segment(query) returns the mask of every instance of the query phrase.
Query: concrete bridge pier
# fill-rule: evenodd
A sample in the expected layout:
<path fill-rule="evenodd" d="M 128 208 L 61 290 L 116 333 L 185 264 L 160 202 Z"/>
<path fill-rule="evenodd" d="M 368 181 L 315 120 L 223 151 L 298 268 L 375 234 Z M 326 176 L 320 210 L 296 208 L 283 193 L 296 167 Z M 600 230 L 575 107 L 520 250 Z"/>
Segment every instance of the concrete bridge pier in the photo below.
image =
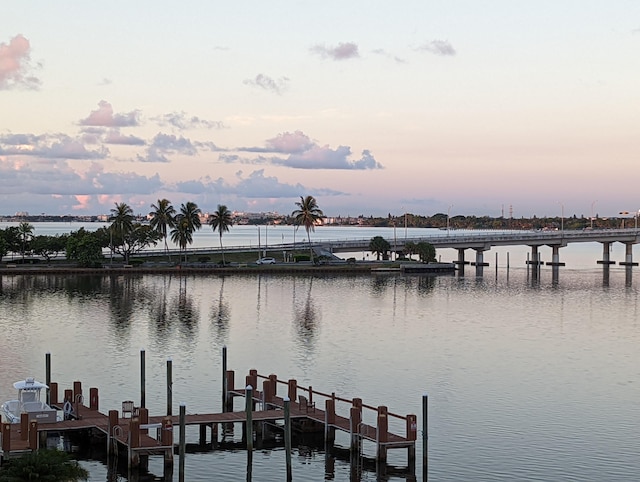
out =
<path fill-rule="evenodd" d="M 467 248 L 456 248 L 458 252 L 458 257 L 456 262 L 455 260 L 455 264 L 457 264 L 459 268 L 463 268 L 465 264 L 469 264 L 469 262 L 465 260 L 465 249 Z"/>
<path fill-rule="evenodd" d="M 548 265 L 556 267 L 561 266 L 565 266 L 565 263 L 559 261 L 559 250 L 561 246 L 559 245 L 551 245 L 552 251 L 552 260 L 551 262 L 547 262 L 546 265 Z"/>
<path fill-rule="evenodd" d="M 634 263 L 633 260 L 632 250 L 633 246 L 634 243 L 630 242 L 626 242 L 625 245 L 626 246 L 625 251 L 625 261 L 618 264 L 629 267 L 634 266 L 638 266 L 638 262 Z"/>
<path fill-rule="evenodd" d="M 540 259 L 539 250 L 539 245 L 532 245 L 531 248 L 531 256 L 530 260 L 527 260 L 527 264 L 533 265 L 537 268 L 542 263 Z"/>
<path fill-rule="evenodd" d="M 476 252 L 476 259 L 475 263 L 474 263 L 476 267 L 481 266 L 489 266 L 489 263 L 484 262 L 484 251 L 486 251 L 486 248 L 473 248 Z"/>
<path fill-rule="evenodd" d="M 597 260 L 597 264 L 601 264 L 606 266 L 611 265 L 616 263 L 615 261 L 611 261 L 610 258 L 611 242 L 602 242 L 603 246 L 603 259 L 601 260 Z"/>

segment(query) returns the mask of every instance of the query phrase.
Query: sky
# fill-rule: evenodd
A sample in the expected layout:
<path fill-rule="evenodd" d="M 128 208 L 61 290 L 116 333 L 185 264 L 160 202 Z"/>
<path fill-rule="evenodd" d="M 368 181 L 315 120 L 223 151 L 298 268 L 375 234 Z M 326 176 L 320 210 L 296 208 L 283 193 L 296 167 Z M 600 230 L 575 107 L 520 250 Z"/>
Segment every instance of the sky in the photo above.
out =
<path fill-rule="evenodd" d="M 24 0 L 5 5 L 0 15 L 0 214 L 108 214 L 116 203 L 127 202 L 137 214 L 146 214 L 159 199 L 168 198 L 176 208 L 190 200 L 209 213 L 222 203 L 233 211 L 292 213 L 301 196 L 312 195 L 327 216 L 434 214 L 493 216 L 611 216 L 640 210 L 638 180 L 640 157 L 640 2 L 636 0 L 516 0 L 301 1 L 70 1 L 47 2 Z"/>

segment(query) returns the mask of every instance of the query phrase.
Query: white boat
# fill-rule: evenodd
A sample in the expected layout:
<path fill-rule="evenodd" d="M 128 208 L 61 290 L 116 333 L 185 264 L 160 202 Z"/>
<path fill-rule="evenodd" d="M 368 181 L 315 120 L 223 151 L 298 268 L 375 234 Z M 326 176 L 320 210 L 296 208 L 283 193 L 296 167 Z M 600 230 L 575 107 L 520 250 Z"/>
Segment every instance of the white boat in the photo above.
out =
<path fill-rule="evenodd" d="M 35 420 L 39 423 L 52 423 L 57 421 L 57 410 L 51 407 L 45 402 L 41 400 L 41 391 L 49 388 L 46 384 L 36 381 L 33 377 L 29 377 L 24 380 L 16 382 L 12 385 L 18 390 L 18 399 L 4 402 L 1 407 L 2 413 L 9 423 L 20 423 L 22 413 L 29 413 L 29 420 Z"/>

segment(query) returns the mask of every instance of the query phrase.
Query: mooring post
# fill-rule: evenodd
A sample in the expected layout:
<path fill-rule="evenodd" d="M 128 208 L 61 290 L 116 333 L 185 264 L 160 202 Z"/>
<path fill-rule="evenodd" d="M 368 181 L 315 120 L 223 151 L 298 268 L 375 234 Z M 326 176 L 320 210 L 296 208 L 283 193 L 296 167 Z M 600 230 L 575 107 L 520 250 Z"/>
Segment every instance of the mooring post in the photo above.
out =
<path fill-rule="evenodd" d="M 388 408 L 385 406 L 378 406 L 377 425 L 377 461 L 380 463 L 386 463 L 387 459 L 387 447 L 386 443 L 388 442 Z"/>
<path fill-rule="evenodd" d="M 422 398 L 422 413 L 423 417 L 422 436 L 423 462 L 423 480 L 426 481 L 428 480 L 428 395 L 425 393 Z"/>
<path fill-rule="evenodd" d="M 411 467 L 415 465 L 415 442 L 417 438 L 417 416 L 413 414 L 408 414 L 406 417 L 407 426 L 406 427 L 406 436 L 407 440 L 413 442 L 412 444 L 408 446 L 408 456 L 409 466 Z"/>
<path fill-rule="evenodd" d="M 3 453 L 7 455 L 7 459 L 11 450 L 11 423 L 2 423 L 2 449 Z"/>
<path fill-rule="evenodd" d="M 350 409 L 350 448 L 352 456 L 355 454 L 359 454 L 360 446 L 360 425 L 362 421 L 361 417 L 362 417 L 361 409 L 356 406 L 352 406 Z"/>
<path fill-rule="evenodd" d="M 48 385 L 50 386 L 49 393 L 50 403 L 49 401 L 50 406 L 57 405 L 58 403 L 58 383 L 56 382 L 52 382 Z"/>
<path fill-rule="evenodd" d="M 149 412 L 147 408 L 145 407 L 140 407 L 139 410 L 140 425 L 148 425 L 149 423 Z M 146 428 L 142 428 L 140 433 L 147 434 L 148 434 L 148 429 Z"/>
<path fill-rule="evenodd" d="M 129 428 L 129 439 L 128 460 L 129 468 L 135 468 L 139 466 L 140 462 L 140 455 L 138 451 L 133 449 L 140 447 L 140 420 L 137 416 L 130 419 Z"/>
<path fill-rule="evenodd" d="M 172 386 L 173 382 L 172 381 L 172 358 L 168 357 L 166 362 L 167 378 L 167 416 L 172 416 Z"/>
<path fill-rule="evenodd" d="M 93 410 L 98 411 L 99 409 L 99 395 L 98 388 L 94 387 L 90 387 L 90 409 Z"/>
<path fill-rule="evenodd" d="M 180 404 L 179 421 L 180 426 L 179 445 L 179 482 L 184 482 L 185 478 L 185 464 L 186 442 L 186 405 L 183 403 Z"/>
<path fill-rule="evenodd" d="M 286 457 L 286 464 L 287 482 L 290 482 L 292 479 L 292 468 L 291 453 L 292 449 L 291 432 L 290 404 L 290 399 L 286 396 L 284 399 L 284 415 L 285 419 L 284 421 L 285 425 L 284 430 L 285 447 Z"/>
<path fill-rule="evenodd" d="M 252 463 L 253 441 L 253 433 L 252 410 L 253 388 L 251 385 L 247 385 L 245 391 L 245 401 L 246 421 L 245 428 L 247 452 L 247 480 L 250 481 L 252 473 Z"/>
<path fill-rule="evenodd" d="M 115 454 L 117 454 L 117 443 L 114 439 L 114 431 L 119 422 L 119 415 L 117 410 L 109 410 L 108 415 L 108 422 L 107 445 L 107 456 L 109 456 L 113 449 Z"/>
<path fill-rule="evenodd" d="M 73 386 L 73 405 L 76 419 L 80 419 L 81 417 L 80 413 L 80 409 L 83 403 L 83 398 L 82 385 L 80 381 L 74 381 Z"/>
<path fill-rule="evenodd" d="M 47 386 L 46 393 L 46 401 L 47 405 L 51 406 L 51 395 L 50 391 L 51 379 L 51 356 L 50 352 L 46 352 L 45 357 L 45 364 L 46 378 L 45 382 Z"/>
<path fill-rule="evenodd" d="M 336 401 L 334 397 L 325 400 L 325 447 L 331 447 L 335 439 L 335 427 L 334 427 L 336 420 L 335 407 Z"/>
<path fill-rule="evenodd" d="M 289 399 L 294 401 L 294 403 L 297 399 L 297 383 L 296 379 L 289 379 L 288 382 L 288 394 L 287 394 Z"/>
<path fill-rule="evenodd" d="M 141 388 L 140 407 L 146 407 L 145 380 L 145 350 L 143 347 L 140 351 L 140 377 Z"/>
<path fill-rule="evenodd" d="M 29 422 L 28 445 L 31 450 L 38 450 L 39 446 L 38 431 L 38 425 L 37 421 L 33 420 Z"/>
<path fill-rule="evenodd" d="M 29 432 L 29 414 L 25 412 L 23 412 L 22 414 L 21 412 L 20 425 L 20 439 L 23 440 L 28 440 Z"/>
<path fill-rule="evenodd" d="M 227 412 L 227 405 L 228 401 L 227 400 L 228 385 L 227 374 L 227 348 L 225 344 L 222 348 L 222 412 Z"/>
<path fill-rule="evenodd" d="M 161 442 L 164 448 L 165 446 L 164 457 L 164 462 L 165 468 L 173 465 L 173 423 L 171 417 L 168 416 L 162 419 L 161 438 Z"/>
<path fill-rule="evenodd" d="M 226 398 L 225 405 L 225 412 L 233 412 L 233 395 L 229 392 L 235 389 L 235 372 L 232 370 L 227 370 L 225 379 L 227 384 Z"/>

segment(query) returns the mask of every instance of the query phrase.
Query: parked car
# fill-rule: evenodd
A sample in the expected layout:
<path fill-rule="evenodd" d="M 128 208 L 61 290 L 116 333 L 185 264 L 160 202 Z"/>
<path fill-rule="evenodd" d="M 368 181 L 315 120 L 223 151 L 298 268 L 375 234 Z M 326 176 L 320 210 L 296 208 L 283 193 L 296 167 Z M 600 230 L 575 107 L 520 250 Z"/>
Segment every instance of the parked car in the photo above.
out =
<path fill-rule="evenodd" d="M 265 264 L 275 264 L 276 262 L 275 258 L 271 257 L 265 257 L 258 259 L 256 262 L 256 264 L 260 265 Z"/>

